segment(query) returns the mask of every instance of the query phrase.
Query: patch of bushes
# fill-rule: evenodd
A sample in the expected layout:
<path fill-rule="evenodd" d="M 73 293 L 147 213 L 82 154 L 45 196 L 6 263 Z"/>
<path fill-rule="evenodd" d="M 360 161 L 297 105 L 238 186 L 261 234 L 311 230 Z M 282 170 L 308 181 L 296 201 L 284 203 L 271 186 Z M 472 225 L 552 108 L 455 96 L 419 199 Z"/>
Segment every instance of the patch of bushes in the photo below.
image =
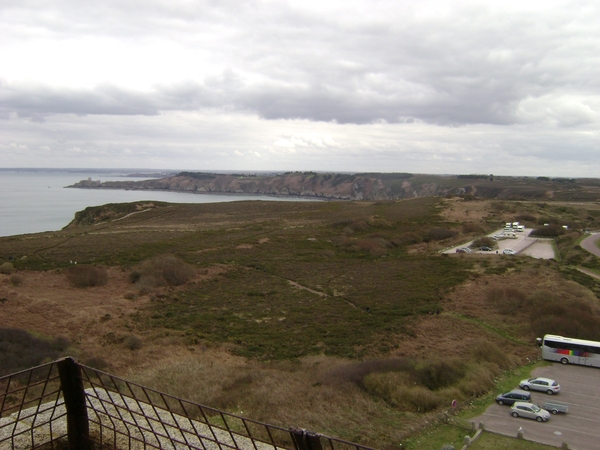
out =
<path fill-rule="evenodd" d="M 0 273 L 2 274 L 9 275 L 13 273 L 15 269 L 13 264 L 9 262 L 5 262 L 0 265 Z"/>
<path fill-rule="evenodd" d="M 143 262 L 139 269 L 130 273 L 129 278 L 130 282 L 139 284 L 149 288 L 167 286 L 179 286 L 184 284 L 192 278 L 195 274 L 195 268 L 191 265 L 173 255 L 160 255 L 150 260 Z"/>
<path fill-rule="evenodd" d="M 480 225 L 472 223 L 467 223 L 462 226 L 462 232 L 463 234 L 476 233 L 481 234 L 485 231 Z"/>
<path fill-rule="evenodd" d="M 502 314 L 510 314 L 526 306 L 527 294 L 514 287 L 495 287 L 487 290 L 486 295 L 487 300 L 491 304 Z"/>
<path fill-rule="evenodd" d="M 442 404 L 443 400 L 442 396 L 422 386 L 415 386 L 412 382 L 409 377 L 402 373 L 392 372 L 394 373 L 377 373 L 369 374 L 365 379 L 365 389 L 373 396 L 381 399 L 390 405 L 405 411 L 418 412 L 422 413 L 434 410 Z"/>
<path fill-rule="evenodd" d="M 346 220 L 341 220 L 336 222 L 332 224 L 333 227 L 340 228 L 344 229 L 346 233 L 349 232 L 353 233 L 356 232 L 361 232 L 365 231 L 369 229 L 369 225 L 366 221 L 361 219 L 357 220 L 352 220 L 348 219 Z"/>
<path fill-rule="evenodd" d="M 105 269 L 89 265 L 76 265 L 66 270 L 67 281 L 74 287 L 92 287 L 105 285 L 108 280 L 108 274 Z"/>
<path fill-rule="evenodd" d="M 593 309 L 590 305 L 579 301 L 562 302 L 551 297 L 542 302 L 530 313 L 532 327 L 533 331 L 539 336 L 547 334 L 556 334 L 576 338 L 592 340 L 600 340 L 600 318 L 597 311 Z"/>
<path fill-rule="evenodd" d="M 369 252 L 373 256 L 382 256 L 386 254 L 386 249 L 392 247 L 391 242 L 381 238 L 367 238 L 365 239 L 361 239 L 356 242 L 356 246 L 357 245 L 361 251 Z"/>
<path fill-rule="evenodd" d="M 414 382 L 431 390 L 438 390 L 442 388 L 447 387 L 455 383 L 464 376 L 465 372 L 464 364 L 460 360 L 456 359 L 447 359 L 439 361 L 427 361 L 415 367 L 411 372 Z"/>
<path fill-rule="evenodd" d="M 366 389 L 365 379 L 369 376 L 379 373 L 396 373 L 398 377 L 403 377 L 410 380 L 410 384 L 422 386 L 430 390 L 438 390 L 449 386 L 457 382 L 465 373 L 464 363 L 459 358 L 452 358 L 441 360 L 433 360 L 419 361 L 409 358 L 394 358 L 390 359 L 365 361 L 361 363 L 344 366 L 329 374 L 327 378 L 331 382 L 348 381 Z"/>
<path fill-rule="evenodd" d="M 457 235 L 457 231 L 449 229 L 444 228 L 434 227 L 429 230 L 427 234 L 426 240 L 432 240 L 437 241 L 446 239 L 451 238 Z"/>
<path fill-rule="evenodd" d="M 58 358 L 61 354 L 69 346 L 69 341 L 64 338 L 57 338 L 53 340 L 40 339 L 21 329 L 11 328 L 0 328 L 0 376 L 10 374 L 42 364 L 46 360 L 53 360 Z"/>
<path fill-rule="evenodd" d="M 561 226 L 556 224 L 552 224 L 540 227 L 533 229 L 530 235 L 534 236 L 543 237 L 556 237 L 561 235 L 565 233 L 565 229 Z"/>
<path fill-rule="evenodd" d="M 421 235 L 415 232 L 405 232 L 391 241 L 396 245 L 401 246 L 411 245 L 423 242 L 423 239 Z"/>
<path fill-rule="evenodd" d="M 461 381 L 458 386 L 461 392 L 467 397 L 476 396 L 480 396 L 492 389 L 495 385 L 495 378 L 499 372 L 497 367 L 494 363 L 484 362 L 470 367 L 465 376 Z"/>
<path fill-rule="evenodd" d="M 536 218 L 536 217 L 530 214 L 522 213 L 524 214 L 520 214 L 515 217 L 516 221 L 523 222 L 535 223 L 537 219 Z"/>
<path fill-rule="evenodd" d="M 486 340 L 481 340 L 474 343 L 471 348 L 471 356 L 474 361 L 491 363 L 496 365 L 500 369 L 505 370 L 513 368 L 517 366 L 518 361 L 516 361 L 508 354 L 494 343 Z"/>
<path fill-rule="evenodd" d="M 135 336 L 128 336 L 124 341 L 124 346 L 128 349 L 134 351 L 134 350 L 138 350 L 142 348 L 142 341 L 139 337 Z"/>
<path fill-rule="evenodd" d="M 97 357 L 93 356 L 88 358 L 87 358 L 82 361 L 84 365 L 91 367 L 95 369 L 103 371 L 107 369 L 109 367 L 109 363 L 104 359 L 100 357 Z"/>
<path fill-rule="evenodd" d="M 21 286 L 23 283 L 23 278 L 21 275 L 17 274 L 12 274 L 9 278 L 9 282 L 14 286 Z"/>
<path fill-rule="evenodd" d="M 496 246 L 496 245 L 495 241 L 491 238 L 487 236 L 485 236 L 477 239 L 472 242 L 470 246 L 473 248 L 477 248 L 479 247 L 486 246 L 492 248 Z"/>

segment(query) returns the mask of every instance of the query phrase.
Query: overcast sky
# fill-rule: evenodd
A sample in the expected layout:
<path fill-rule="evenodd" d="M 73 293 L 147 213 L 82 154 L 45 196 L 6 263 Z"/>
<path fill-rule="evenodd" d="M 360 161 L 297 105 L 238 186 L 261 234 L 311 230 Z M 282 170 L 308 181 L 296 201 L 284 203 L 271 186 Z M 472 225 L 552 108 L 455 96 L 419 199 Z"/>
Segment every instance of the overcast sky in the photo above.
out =
<path fill-rule="evenodd" d="M 0 167 L 145 168 L 184 170 L 278 170 L 357 171 L 600 177 L 600 4 L 596 1 L 537 1 L 319 0 L 263 1 L 245 0 L 106 0 L 91 2 L 76 0 L 1 0 L 0 9 Z"/>

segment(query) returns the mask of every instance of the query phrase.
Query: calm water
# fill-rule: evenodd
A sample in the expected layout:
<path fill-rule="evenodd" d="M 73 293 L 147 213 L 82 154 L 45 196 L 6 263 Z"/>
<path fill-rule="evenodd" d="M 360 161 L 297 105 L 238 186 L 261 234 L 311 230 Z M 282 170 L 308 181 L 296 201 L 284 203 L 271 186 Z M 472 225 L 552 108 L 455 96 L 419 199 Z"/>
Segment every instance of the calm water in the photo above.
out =
<path fill-rule="evenodd" d="M 108 181 L 113 180 L 140 180 L 144 178 L 130 178 L 122 176 L 130 172 L 121 172 L 117 171 L 104 173 L 91 172 L 55 171 L 20 171 L 0 170 L 0 236 L 4 236 L 60 230 L 74 218 L 75 213 L 89 206 L 95 206 L 111 203 L 123 203 L 144 200 L 177 203 L 211 203 L 247 200 L 299 200 L 297 199 L 285 199 L 263 196 L 225 195 L 197 194 L 141 191 L 70 189 L 64 187 L 90 177 L 94 180 Z"/>

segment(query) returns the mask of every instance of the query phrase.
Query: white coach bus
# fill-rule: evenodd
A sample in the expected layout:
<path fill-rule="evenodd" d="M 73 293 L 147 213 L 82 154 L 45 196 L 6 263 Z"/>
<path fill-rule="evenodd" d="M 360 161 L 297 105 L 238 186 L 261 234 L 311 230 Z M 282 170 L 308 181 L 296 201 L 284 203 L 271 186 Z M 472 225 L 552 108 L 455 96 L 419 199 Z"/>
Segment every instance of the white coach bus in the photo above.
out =
<path fill-rule="evenodd" d="M 545 335 L 543 339 L 537 337 L 537 341 L 542 350 L 542 359 L 559 362 L 563 364 L 577 364 L 598 367 L 600 367 L 600 342 L 570 338 L 554 335 Z"/>

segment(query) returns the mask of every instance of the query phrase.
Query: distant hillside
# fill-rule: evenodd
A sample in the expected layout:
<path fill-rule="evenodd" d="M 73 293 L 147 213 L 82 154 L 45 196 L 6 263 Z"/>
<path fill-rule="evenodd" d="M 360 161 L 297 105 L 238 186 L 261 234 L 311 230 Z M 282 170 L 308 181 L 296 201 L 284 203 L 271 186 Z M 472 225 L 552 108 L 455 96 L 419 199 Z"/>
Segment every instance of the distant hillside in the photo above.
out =
<path fill-rule="evenodd" d="M 250 194 L 280 196 L 289 196 L 343 200 L 389 200 L 416 197 L 458 195 L 468 195 L 486 198 L 512 200 L 561 200 L 594 201 L 600 198 L 600 179 L 572 179 L 540 177 L 499 177 L 491 175 L 461 175 L 445 176 L 402 173 L 367 173 L 347 174 L 337 173 L 291 172 L 280 175 L 223 174 L 195 172 L 182 172 L 166 178 L 138 181 L 117 181 L 83 180 L 69 187 L 74 188 L 100 189 L 153 190 L 200 193 Z"/>

